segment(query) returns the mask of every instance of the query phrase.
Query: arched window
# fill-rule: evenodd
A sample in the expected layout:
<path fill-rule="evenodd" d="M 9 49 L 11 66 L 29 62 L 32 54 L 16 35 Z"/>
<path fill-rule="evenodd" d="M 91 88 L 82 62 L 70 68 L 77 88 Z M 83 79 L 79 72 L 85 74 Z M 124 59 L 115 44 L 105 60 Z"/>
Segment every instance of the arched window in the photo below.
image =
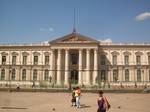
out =
<path fill-rule="evenodd" d="M 23 69 L 22 72 L 22 80 L 26 80 L 26 69 Z"/>
<path fill-rule="evenodd" d="M 15 80 L 16 74 L 16 70 L 14 69 L 12 69 L 12 74 L 11 79 L 14 80 Z"/>
<path fill-rule="evenodd" d="M 35 68 L 33 71 L 33 80 L 37 80 L 37 70 Z"/>
<path fill-rule="evenodd" d="M 48 81 L 49 73 L 48 69 L 46 69 L 44 73 L 44 80 Z"/>
<path fill-rule="evenodd" d="M 129 70 L 127 69 L 125 69 L 125 81 L 128 82 L 129 80 Z"/>
<path fill-rule="evenodd" d="M 1 80 L 5 80 L 5 69 L 2 69 L 1 74 Z"/>
<path fill-rule="evenodd" d="M 137 71 L 137 81 L 139 81 L 140 83 L 141 79 L 141 70 L 139 68 Z"/>

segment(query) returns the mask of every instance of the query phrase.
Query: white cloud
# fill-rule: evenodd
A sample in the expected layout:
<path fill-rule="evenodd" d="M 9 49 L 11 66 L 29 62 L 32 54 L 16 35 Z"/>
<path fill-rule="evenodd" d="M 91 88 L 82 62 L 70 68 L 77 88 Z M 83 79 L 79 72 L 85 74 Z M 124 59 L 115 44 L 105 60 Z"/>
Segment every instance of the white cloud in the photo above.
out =
<path fill-rule="evenodd" d="M 150 18 L 150 12 L 145 12 L 143 13 L 142 13 L 136 16 L 135 19 L 138 21 L 142 21 L 146 19 Z"/>
<path fill-rule="evenodd" d="M 52 33 L 53 29 L 52 26 L 51 28 L 50 26 L 49 31 L 51 31 Z"/>
<path fill-rule="evenodd" d="M 40 28 L 40 31 L 45 31 L 45 29 L 44 28 Z"/>
<path fill-rule="evenodd" d="M 51 27 L 47 28 L 40 28 L 40 31 L 50 31 L 51 32 L 55 30 Z"/>

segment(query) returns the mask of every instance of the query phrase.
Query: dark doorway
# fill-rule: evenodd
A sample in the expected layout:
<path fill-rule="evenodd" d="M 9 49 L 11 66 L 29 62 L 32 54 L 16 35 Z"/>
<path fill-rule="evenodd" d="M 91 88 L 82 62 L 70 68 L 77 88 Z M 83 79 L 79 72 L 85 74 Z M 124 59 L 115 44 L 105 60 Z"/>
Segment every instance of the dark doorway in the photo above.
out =
<path fill-rule="evenodd" d="M 78 70 L 71 70 L 71 83 L 74 84 L 78 84 Z"/>

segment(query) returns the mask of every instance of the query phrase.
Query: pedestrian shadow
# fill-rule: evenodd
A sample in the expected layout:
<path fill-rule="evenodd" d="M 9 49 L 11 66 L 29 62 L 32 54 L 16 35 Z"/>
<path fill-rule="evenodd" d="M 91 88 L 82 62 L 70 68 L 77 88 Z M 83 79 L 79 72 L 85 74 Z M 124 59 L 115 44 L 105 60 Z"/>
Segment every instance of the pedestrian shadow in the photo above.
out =
<path fill-rule="evenodd" d="M 90 108 L 92 106 L 84 105 L 86 104 L 82 104 L 81 103 L 80 108 Z"/>

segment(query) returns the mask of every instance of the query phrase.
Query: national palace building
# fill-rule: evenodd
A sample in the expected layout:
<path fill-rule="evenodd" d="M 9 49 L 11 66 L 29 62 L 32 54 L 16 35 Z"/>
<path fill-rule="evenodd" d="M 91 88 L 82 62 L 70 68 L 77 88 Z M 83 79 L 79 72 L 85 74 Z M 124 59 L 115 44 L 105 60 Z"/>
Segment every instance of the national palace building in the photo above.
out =
<path fill-rule="evenodd" d="M 119 81 L 124 85 L 134 85 L 135 83 L 139 84 L 146 84 L 150 85 L 150 44 L 146 43 L 139 43 L 141 44 L 133 43 L 119 43 L 115 44 L 110 41 L 99 41 L 80 34 L 76 32 L 74 32 L 67 35 L 51 41 L 42 43 L 34 44 L 16 44 L 0 45 L 0 84 L 7 84 L 10 80 L 13 85 L 17 83 L 30 85 L 34 82 L 46 81 L 49 83 L 52 83 L 56 85 L 68 85 L 71 79 L 71 83 L 82 85 L 95 85 L 99 82 L 107 82 L 111 84 L 118 84 Z"/>

